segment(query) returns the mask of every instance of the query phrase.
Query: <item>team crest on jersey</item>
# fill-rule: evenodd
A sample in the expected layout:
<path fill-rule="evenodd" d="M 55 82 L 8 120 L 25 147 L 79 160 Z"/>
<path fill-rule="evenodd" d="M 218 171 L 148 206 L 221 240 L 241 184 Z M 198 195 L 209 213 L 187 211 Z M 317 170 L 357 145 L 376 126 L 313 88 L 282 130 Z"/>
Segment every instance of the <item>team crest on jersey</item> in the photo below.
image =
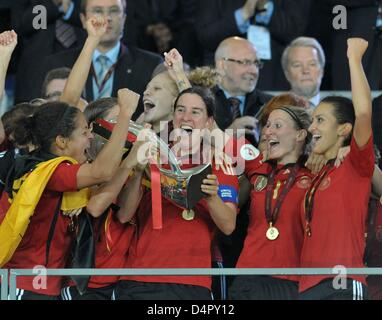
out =
<path fill-rule="evenodd" d="M 307 176 L 304 176 L 299 179 L 298 179 L 297 183 L 296 183 L 298 187 L 302 189 L 306 189 L 310 187 L 311 183 L 311 178 Z"/>
<path fill-rule="evenodd" d="M 319 190 L 324 190 L 328 188 L 330 186 L 331 182 L 331 178 L 329 177 L 325 177 L 322 182 L 321 182 L 319 186 Z"/>
<path fill-rule="evenodd" d="M 240 154 L 243 159 L 248 161 L 256 159 L 259 156 L 260 152 L 259 150 L 252 145 L 250 144 L 244 144 L 240 149 Z"/>
<path fill-rule="evenodd" d="M 254 189 L 256 192 L 260 192 L 260 191 L 264 190 L 264 189 L 267 185 L 268 180 L 267 177 L 260 175 L 258 175 L 254 183 Z"/>

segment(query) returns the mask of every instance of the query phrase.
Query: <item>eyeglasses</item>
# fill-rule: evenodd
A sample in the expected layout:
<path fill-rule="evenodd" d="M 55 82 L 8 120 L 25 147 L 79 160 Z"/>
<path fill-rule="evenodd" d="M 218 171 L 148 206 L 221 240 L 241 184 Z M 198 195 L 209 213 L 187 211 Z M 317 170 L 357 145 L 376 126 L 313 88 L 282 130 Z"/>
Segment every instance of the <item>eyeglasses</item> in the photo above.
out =
<path fill-rule="evenodd" d="M 122 13 L 121 9 L 118 7 L 105 8 L 99 7 L 95 7 L 88 10 L 86 11 L 89 13 L 93 15 L 102 15 L 102 16 L 106 15 L 112 17 L 119 17 Z"/>
<path fill-rule="evenodd" d="M 251 66 L 255 65 L 258 69 L 261 69 L 263 67 L 264 63 L 260 60 L 252 60 L 246 59 L 240 60 L 229 58 L 221 58 L 225 61 L 228 61 L 236 63 L 243 66 Z"/>

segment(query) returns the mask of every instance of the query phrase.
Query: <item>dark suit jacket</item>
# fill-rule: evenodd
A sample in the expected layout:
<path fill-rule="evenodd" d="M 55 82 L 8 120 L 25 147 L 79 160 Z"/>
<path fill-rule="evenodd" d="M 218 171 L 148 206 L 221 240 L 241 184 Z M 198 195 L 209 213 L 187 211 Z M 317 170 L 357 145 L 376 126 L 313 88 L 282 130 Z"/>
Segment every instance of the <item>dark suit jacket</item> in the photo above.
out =
<path fill-rule="evenodd" d="M 233 120 L 233 116 L 230 104 L 223 91 L 220 88 L 216 87 L 213 90 L 216 100 L 215 114 L 214 117 L 216 122 L 220 129 L 224 130 L 228 128 L 232 124 Z M 263 105 L 267 103 L 272 97 L 271 95 L 265 93 L 255 89 L 254 91 L 246 95 L 246 97 L 243 116 L 250 116 L 254 117 Z"/>
<path fill-rule="evenodd" d="M 351 0 L 347 1 L 325 0 L 333 5 L 338 4 L 346 5 L 347 11 L 347 30 L 332 30 L 333 49 L 332 66 L 332 78 L 333 90 L 350 90 L 351 86 L 350 79 L 350 73 L 347 61 L 347 39 L 350 37 L 359 37 L 363 38 L 369 42 L 368 50 L 366 52 L 363 59 L 363 64 L 370 86 L 372 90 L 382 90 L 382 67 L 381 63 L 382 51 L 382 37 L 378 37 L 374 30 L 376 22 L 378 7 L 375 0 Z"/>
<path fill-rule="evenodd" d="M 112 92 L 112 96 L 116 97 L 118 89 L 123 88 L 128 88 L 142 95 L 148 82 L 150 81 L 152 72 L 156 66 L 162 62 L 162 58 L 158 55 L 133 47 L 125 47 L 125 52 L 121 57 L 114 71 L 114 78 Z M 45 76 L 45 73 L 52 69 L 60 67 L 67 67 L 72 68 L 81 51 L 81 48 L 77 48 L 69 51 L 50 56 L 46 59 L 40 79 Z M 93 101 L 92 76 L 89 74 L 86 85 L 84 97 L 88 102 Z M 142 99 L 140 99 L 140 103 L 136 112 L 133 118 L 134 120 L 143 110 Z"/>
<path fill-rule="evenodd" d="M 12 24 L 19 37 L 19 46 L 21 46 L 21 53 L 20 60 L 18 64 L 15 99 L 16 103 L 30 100 L 41 95 L 41 88 L 42 82 L 36 81 L 35 75 L 40 72 L 42 60 L 48 56 L 68 49 L 64 48 L 56 39 L 55 28 L 55 22 L 63 16 L 59 11 L 57 6 L 50 0 L 18 0 L 13 2 L 12 13 Z M 79 10 L 80 1 L 74 0 L 74 10 L 70 18 L 67 22 L 73 26 L 77 37 L 77 42 L 72 45 L 69 49 L 82 45 L 86 37 L 86 31 L 82 28 L 79 16 Z M 47 11 L 47 29 L 43 29 L 37 30 L 33 28 L 33 21 L 36 15 L 33 11 L 33 7 L 37 5 L 43 5 Z"/>
<path fill-rule="evenodd" d="M 223 91 L 220 88 L 216 87 L 212 89 L 215 95 L 216 102 L 214 118 L 218 126 L 221 130 L 225 130 L 232 124 L 233 120 L 233 113 L 230 104 Z M 255 89 L 254 91 L 246 95 L 246 97 L 244 109 L 243 116 L 250 116 L 254 117 L 263 105 L 267 103 L 272 97 L 272 96 Z M 254 137 L 250 135 L 246 135 L 247 140 L 249 140 L 254 146 L 258 143 Z"/>
<path fill-rule="evenodd" d="M 264 67 L 260 72 L 258 88 L 266 90 L 287 90 L 289 87 L 282 70 L 280 61 L 283 50 L 287 44 L 297 37 L 303 35 L 307 21 L 306 17 L 309 11 L 311 0 L 273 0 L 275 6 L 271 20 L 268 26 L 271 34 L 271 40 L 272 60 L 266 61 Z M 228 37 L 235 36 L 240 36 L 246 38 L 246 34 L 241 34 L 237 27 L 234 15 L 234 11 L 243 6 L 246 0 L 216 0 L 202 1 L 200 0 L 196 25 L 198 38 L 205 50 L 205 63 L 209 64 L 213 64 L 213 55 L 220 42 Z"/>
<path fill-rule="evenodd" d="M 183 57 L 183 61 L 193 66 L 197 64 L 201 63 L 201 49 L 197 41 L 195 31 L 195 13 L 197 4 L 197 0 L 133 0 L 129 0 L 133 7 L 133 16 L 131 20 L 135 27 L 136 33 L 132 36 L 136 38 L 134 40 L 130 34 L 127 35 L 127 39 L 133 41 L 130 43 L 137 46 L 140 48 L 154 52 L 159 52 L 153 37 L 146 34 L 146 30 L 148 25 L 159 23 L 164 23 L 171 31 L 173 37 L 170 43 L 170 48 L 177 48 Z"/>

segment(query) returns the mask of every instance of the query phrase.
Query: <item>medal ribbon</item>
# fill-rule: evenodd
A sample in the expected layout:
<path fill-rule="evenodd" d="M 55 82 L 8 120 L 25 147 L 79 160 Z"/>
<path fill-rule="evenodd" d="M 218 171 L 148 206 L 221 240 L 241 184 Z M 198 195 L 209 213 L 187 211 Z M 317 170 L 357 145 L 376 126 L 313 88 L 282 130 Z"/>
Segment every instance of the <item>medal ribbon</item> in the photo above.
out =
<path fill-rule="evenodd" d="M 156 162 L 154 161 L 150 161 L 151 179 L 152 202 L 152 213 L 153 225 L 153 229 L 162 229 L 163 225 L 162 220 L 162 200 L 161 191 L 160 176 L 160 172 Z"/>
<path fill-rule="evenodd" d="M 268 224 L 272 224 L 274 226 L 277 220 L 281 206 L 287 194 L 290 190 L 295 182 L 298 170 L 300 166 L 296 162 L 293 166 L 287 180 L 285 186 L 278 197 L 277 197 L 275 206 L 272 212 L 271 207 L 271 200 L 274 188 L 275 178 L 278 172 L 286 169 L 292 165 L 292 164 L 288 164 L 279 169 L 278 170 L 275 166 L 272 170 L 269 176 L 268 182 L 266 190 L 266 195 L 265 214 Z"/>
<path fill-rule="evenodd" d="M 333 159 L 328 162 L 328 163 L 321 171 L 313 180 L 310 187 L 306 193 L 305 195 L 304 204 L 304 208 L 306 224 L 305 231 L 306 233 L 310 238 L 311 234 L 311 228 L 310 224 L 312 220 L 313 209 L 314 203 L 314 197 L 317 190 L 321 183 L 325 178 L 332 168 L 334 164 L 335 159 Z"/>

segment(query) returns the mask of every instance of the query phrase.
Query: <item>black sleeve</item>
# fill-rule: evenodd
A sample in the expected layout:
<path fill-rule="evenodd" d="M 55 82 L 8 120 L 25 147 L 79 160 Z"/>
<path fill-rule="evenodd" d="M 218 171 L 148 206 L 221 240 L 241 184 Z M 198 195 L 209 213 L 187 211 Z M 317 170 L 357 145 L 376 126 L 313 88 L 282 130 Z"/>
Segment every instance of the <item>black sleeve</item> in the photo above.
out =
<path fill-rule="evenodd" d="M 278 42 L 286 45 L 296 38 L 304 34 L 308 20 L 306 18 L 309 14 L 310 9 L 312 4 L 311 0 L 290 0 L 286 1 L 280 0 L 274 0 L 274 11 L 271 20 L 269 24 L 269 29 L 272 36 Z"/>
<path fill-rule="evenodd" d="M 45 7 L 47 11 L 47 24 L 53 23 L 62 16 L 62 14 L 57 6 L 50 0 L 18 0 L 13 2 L 12 10 L 11 11 L 12 25 L 16 33 L 20 36 L 29 36 L 39 31 L 33 28 L 33 21 L 38 13 L 33 13 L 33 8 L 38 5 L 41 5 Z M 67 22 L 76 26 L 81 27 L 81 24 L 79 16 L 79 5 L 80 1 L 73 0 L 74 8 L 71 16 Z"/>
<path fill-rule="evenodd" d="M 13 149 L 0 153 L 0 184 L 1 192 L 4 188 L 5 184 L 8 173 L 10 170 L 14 162 L 14 149 Z"/>
<path fill-rule="evenodd" d="M 329 4 L 333 6 L 333 7 L 337 5 L 342 5 L 348 8 L 356 8 L 370 6 L 375 6 L 377 1 L 375 0 L 326 0 Z"/>
<path fill-rule="evenodd" d="M 235 10 L 241 7 L 241 1 L 234 2 L 225 0 L 211 0 L 205 1 L 199 0 L 197 8 L 196 31 L 198 39 L 204 48 L 214 52 L 221 41 L 230 36 L 237 36 L 241 34 L 237 27 L 234 15 Z"/>

